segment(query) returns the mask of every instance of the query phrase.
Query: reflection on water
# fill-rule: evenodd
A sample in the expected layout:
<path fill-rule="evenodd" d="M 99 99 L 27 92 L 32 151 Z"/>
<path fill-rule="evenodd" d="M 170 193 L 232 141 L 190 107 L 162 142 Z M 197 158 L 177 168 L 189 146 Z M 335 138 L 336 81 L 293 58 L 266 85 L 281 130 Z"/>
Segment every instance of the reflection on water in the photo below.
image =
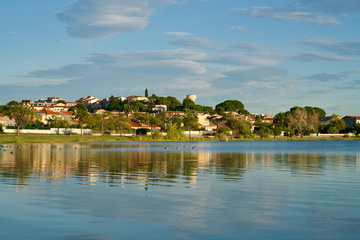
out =
<path fill-rule="evenodd" d="M 266 168 L 272 166 L 279 170 L 289 171 L 295 175 L 311 176 L 323 174 L 326 167 L 340 169 L 351 161 L 346 155 L 328 155 L 316 153 L 295 153 L 213 152 L 202 150 L 191 150 L 187 148 L 176 150 L 162 150 L 159 146 L 157 151 L 150 151 L 151 145 L 146 143 L 135 145 L 85 144 L 39 144 L 25 145 L 16 150 L 14 154 L 7 152 L 0 154 L 1 175 L 14 181 L 10 184 L 26 185 L 29 178 L 39 178 L 58 183 L 66 183 L 67 179 L 75 179 L 81 183 L 88 183 L 105 182 L 112 186 L 127 184 L 145 185 L 152 184 L 162 184 L 168 186 L 176 183 L 179 179 L 190 185 L 194 185 L 198 175 L 215 174 L 221 179 L 235 181 L 241 181 L 244 177 L 245 172 L 250 169 Z M 356 154 L 356 169 L 359 170 L 360 162 L 360 154 Z M 146 150 L 138 151 L 138 148 L 142 148 Z"/>
<path fill-rule="evenodd" d="M 16 226 L 32 226 L 28 231 L 35 236 L 40 225 L 47 226 L 47 234 L 53 239 L 142 239 L 151 236 L 155 239 L 235 239 L 287 239 L 321 238 L 326 239 L 354 239 L 360 236 L 360 154 L 358 142 L 351 142 L 353 151 L 348 153 L 334 152 L 332 144 L 346 144 L 340 143 L 321 144 L 318 152 L 306 149 L 317 148 L 313 144 L 298 146 L 296 142 L 278 143 L 275 150 L 272 142 L 228 143 L 199 143 L 127 143 L 105 144 L 29 144 L 13 150 L 0 152 L 0 189 L 3 193 L 2 205 L 7 211 L 0 216 L 0 223 L 6 222 L 9 228 Z M 0 239 L 23 239 L 25 234 L 10 232 L 0 234 Z M 59 224 L 66 226 L 66 230 L 54 235 Z M 192 149 L 192 144 L 196 144 L 196 149 Z M 48 215 L 53 216 L 49 221 Z"/>

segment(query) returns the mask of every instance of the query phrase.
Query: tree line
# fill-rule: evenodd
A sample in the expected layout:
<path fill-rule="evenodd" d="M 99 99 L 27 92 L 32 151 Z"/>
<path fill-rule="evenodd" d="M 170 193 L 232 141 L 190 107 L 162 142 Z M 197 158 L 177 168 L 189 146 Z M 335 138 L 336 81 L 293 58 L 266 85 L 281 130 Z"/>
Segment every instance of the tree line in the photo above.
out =
<path fill-rule="evenodd" d="M 132 131 L 130 127 L 130 121 L 134 120 L 139 123 L 149 126 L 151 134 L 155 137 L 160 133 L 154 130 L 157 126 L 161 126 L 163 131 L 168 133 L 171 138 L 180 139 L 184 130 L 188 131 L 191 137 L 191 131 L 199 130 L 197 112 L 204 111 L 210 114 L 218 114 L 222 116 L 221 120 L 212 120 L 213 123 L 219 126 L 217 135 L 222 136 L 227 136 L 232 130 L 232 134 L 238 137 L 252 137 L 257 134 L 262 137 L 277 136 L 284 132 L 286 136 L 291 137 L 295 135 L 299 136 L 303 136 L 315 133 L 338 133 L 342 131 L 352 132 L 356 134 L 360 132 L 359 126 L 348 127 L 343 120 L 334 114 L 329 123 L 320 124 L 319 120 L 326 116 L 326 112 L 321 108 L 308 106 L 304 107 L 293 106 L 289 111 L 276 114 L 272 123 L 262 122 L 260 116 L 252 116 L 245 108 L 243 102 L 236 100 L 227 100 L 216 105 L 214 110 L 212 107 L 198 105 L 189 99 L 184 99 L 183 104 L 174 97 L 161 97 L 153 94 L 146 103 L 139 101 L 130 103 L 118 100 L 111 96 L 110 100 L 105 112 L 100 114 L 92 114 L 83 102 L 69 109 L 73 114 L 72 119 L 78 123 L 71 126 L 67 120 L 57 116 L 53 116 L 47 119 L 47 123 L 42 122 L 37 114 L 28 106 L 12 101 L 0 108 L 0 112 L 6 115 L 11 119 L 14 119 L 18 132 L 21 127 L 25 126 L 63 128 L 74 127 L 83 129 L 85 126 L 95 131 L 99 131 L 103 134 L 107 131 L 117 131 L 121 134 Z M 152 112 L 152 108 L 156 105 L 166 105 L 170 111 L 181 111 L 184 113 L 182 117 L 171 117 L 170 115 L 163 113 L 156 115 Z M 116 110 L 123 112 L 132 112 L 132 118 L 127 117 L 124 113 L 115 115 L 110 112 Z M 254 119 L 254 123 L 249 122 L 249 118 Z M 223 123 L 221 128 L 219 122 Z"/>

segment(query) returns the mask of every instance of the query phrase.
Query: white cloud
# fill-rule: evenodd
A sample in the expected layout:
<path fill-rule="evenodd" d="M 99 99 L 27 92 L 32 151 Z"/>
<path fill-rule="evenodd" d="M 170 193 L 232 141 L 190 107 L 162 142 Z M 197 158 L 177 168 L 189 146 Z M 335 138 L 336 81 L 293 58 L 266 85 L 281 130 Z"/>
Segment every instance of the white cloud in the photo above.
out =
<path fill-rule="evenodd" d="M 244 31 L 245 29 L 243 27 L 239 26 L 232 26 L 229 28 L 239 30 L 240 31 Z"/>
<path fill-rule="evenodd" d="M 305 79 L 313 81 L 319 81 L 324 82 L 333 81 L 342 82 L 350 79 L 351 76 L 356 75 L 360 75 L 360 68 L 359 70 L 355 69 L 356 70 L 350 70 L 337 73 L 327 74 L 329 73 L 321 73 L 305 77 Z"/>
<path fill-rule="evenodd" d="M 336 0 L 302 0 L 300 4 L 302 6 L 309 9 L 333 14 L 337 14 L 356 13 L 360 13 L 360 1 L 358 0 L 340 0 L 342 1 Z"/>
<path fill-rule="evenodd" d="M 302 22 L 312 24 L 327 26 L 335 26 L 341 24 L 336 18 L 332 17 L 325 16 L 308 12 L 300 11 L 291 11 L 284 9 L 280 9 L 271 7 L 261 6 L 257 6 L 250 8 L 238 9 L 238 13 L 242 15 L 251 16 L 249 17 L 259 18 L 272 19 L 289 21 Z"/>
<path fill-rule="evenodd" d="M 292 57 L 293 60 L 296 60 L 306 62 L 327 61 L 354 61 L 358 59 L 356 59 L 347 57 L 343 57 L 335 54 L 329 53 L 311 52 L 307 52 L 309 53 L 303 53 L 296 56 Z"/>
<path fill-rule="evenodd" d="M 306 40 L 299 43 L 301 43 L 310 46 L 333 52 L 338 54 L 345 55 L 360 55 L 360 40 L 346 41 L 336 41 L 316 40 Z"/>
<path fill-rule="evenodd" d="M 65 80 L 43 80 L 33 79 L 35 80 L 21 81 L 2 82 L 0 82 L 0 86 L 11 86 L 18 87 L 16 86 L 23 87 L 32 87 L 49 86 L 53 86 L 62 84 L 66 84 L 68 82 Z M 19 77 L 27 77 L 23 75 L 9 74 L 6 76 Z"/>
<path fill-rule="evenodd" d="M 183 32 L 166 32 L 163 34 L 168 36 L 183 37 L 190 36 L 192 35 L 191 33 Z"/>
<path fill-rule="evenodd" d="M 149 23 L 149 19 L 152 15 L 156 7 L 168 4 L 175 4 L 182 1 L 164 0 L 93 0 L 76 0 L 67 10 L 57 13 L 57 16 L 59 20 L 67 24 L 67 32 L 70 36 L 91 39 L 96 39 L 107 38 L 123 32 L 133 32 L 143 30 Z"/>
<path fill-rule="evenodd" d="M 174 39 L 170 41 L 171 44 L 182 47 L 186 47 L 198 49 L 221 50 L 219 49 L 222 49 L 218 46 L 212 43 L 207 39 L 201 38 L 182 38 L 178 39 Z"/>

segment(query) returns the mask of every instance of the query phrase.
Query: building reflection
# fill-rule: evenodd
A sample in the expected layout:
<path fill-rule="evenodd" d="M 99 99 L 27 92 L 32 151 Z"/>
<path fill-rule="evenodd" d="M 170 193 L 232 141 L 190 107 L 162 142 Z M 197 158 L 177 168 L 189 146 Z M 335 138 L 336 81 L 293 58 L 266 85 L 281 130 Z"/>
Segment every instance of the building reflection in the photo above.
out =
<path fill-rule="evenodd" d="M 93 184 L 102 183 L 112 186 L 120 186 L 128 184 L 138 185 L 144 187 L 151 185 L 171 186 L 180 183 L 188 187 L 195 187 L 199 176 L 210 174 L 215 174 L 222 179 L 228 181 L 242 181 L 247 171 L 255 169 L 283 169 L 295 175 L 309 176 L 319 174 L 323 174 L 326 162 L 331 161 L 333 167 L 340 168 L 348 162 L 344 155 L 332 155 L 299 153 L 299 154 L 288 153 L 222 152 L 214 152 L 203 150 L 182 149 L 177 151 L 164 151 L 163 148 L 156 149 L 150 144 L 142 143 L 133 145 L 101 144 L 34 144 L 24 145 L 12 154 L 8 150 L 0 153 L 0 172 L 2 177 L 12 184 L 26 186 L 29 179 L 41 179 L 56 183 L 74 183 Z M 360 170 L 360 155 L 356 155 L 356 162 L 357 170 Z"/>

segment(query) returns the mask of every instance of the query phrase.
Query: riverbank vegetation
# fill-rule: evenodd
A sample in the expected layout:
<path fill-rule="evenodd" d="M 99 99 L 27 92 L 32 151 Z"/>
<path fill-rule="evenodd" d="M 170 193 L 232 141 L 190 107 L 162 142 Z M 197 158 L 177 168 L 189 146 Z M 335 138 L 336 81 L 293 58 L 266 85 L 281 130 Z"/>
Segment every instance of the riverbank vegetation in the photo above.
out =
<path fill-rule="evenodd" d="M 32 134 L 0 134 L 0 144 L 15 144 L 38 143 L 80 143 L 115 142 L 136 142 L 159 141 L 299 141 L 340 140 L 360 140 L 360 137 L 349 137 L 345 135 L 341 137 L 336 136 L 330 137 L 306 137 L 302 138 L 288 137 L 235 137 L 227 135 L 219 135 L 215 137 L 195 137 L 181 136 L 172 139 L 168 137 L 164 136 L 158 136 L 154 137 L 149 135 L 145 136 L 103 136 L 81 135 L 54 135 Z"/>
<path fill-rule="evenodd" d="M 79 103 L 69 108 L 66 113 L 52 112 L 44 108 L 40 111 L 33 109 L 26 105 L 13 101 L 4 106 L 0 107 L 0 112 L 15 123 L 15 126 L 6 125 L 7 129 L 16 128 L 19 139 L 12 139 L 8 141 L 42 142 L 46 141 L 57 142 L 80 142 L 135 141 L 139 140 L 150 141 L 159 141 L 206 140 L 211 139 L 224 140 L 292 139 L 296 138 L 315 137 L 320 134 L 331 134 L 348 133 L 347 137 L 358 137 L 360 130 L 360 124 L 346 125 L 345 121 L 334 113 L 326 122 L 322 120 L 327 114 L 322 108 L 308 106 L 304 107 L 295 106 L 288 111 L 279 113 L 274 116 L 251 114 L 245 108 L 243 103 L 237 100 L 227 100 L 216 105 L 215 109 L 210 107 L 197 105 L 192 100 L 187 98 L 181 104 L 175 97 L 161 97 L 153 95 L 146 101 L 128 101 L 116 100 L 112 95 L 106 109 L 95 109 L 88 106 L 83 103 Z M 40 130 L 46 128 L 50 132 L 50 128 L 55 129 L 69 129 L 80 128 L 75 132 L 81 135 L 75 135 L 70 131 L 61 132 L 72 136 L 62 136 L 46 137 L 42 135 L 19 135 L 19 130 L 28 128 Z M 171 111 L 152 110 L 156 106 L 164 106 Z M 87 129 L 86 134 L 102 135 L 100 136 L 83 136 L 83 128 Z"/>

